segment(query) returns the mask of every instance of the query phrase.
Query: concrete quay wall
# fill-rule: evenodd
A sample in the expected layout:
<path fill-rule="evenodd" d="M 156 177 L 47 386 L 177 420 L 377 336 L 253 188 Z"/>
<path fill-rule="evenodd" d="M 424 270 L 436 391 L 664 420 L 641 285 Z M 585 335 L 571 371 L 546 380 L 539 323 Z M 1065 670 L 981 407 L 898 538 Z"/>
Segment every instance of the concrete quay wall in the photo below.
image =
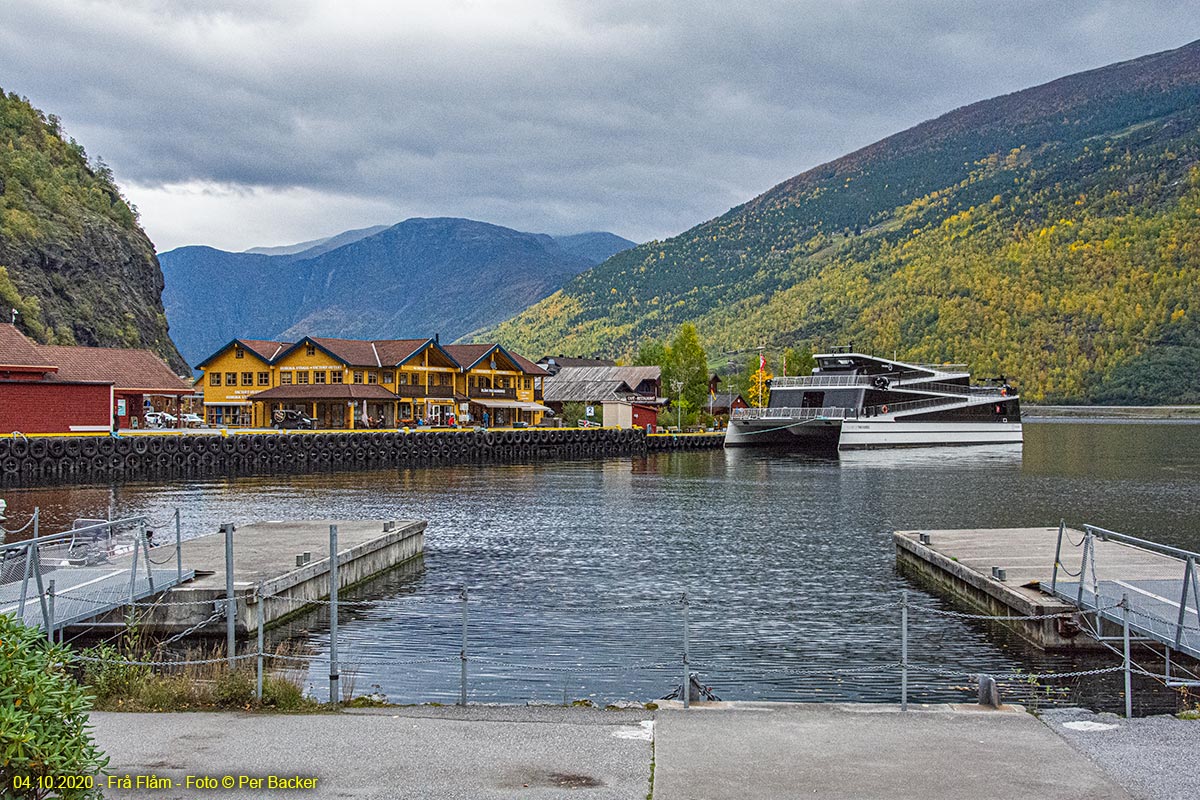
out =
<path fill-rule="evenodd" d="M 335 431 L 142 433 L 0 438 L 0 486 L 136 479 L 230 475 L 249 475 L 434 465 L 544 461 L 643 455 L 650 451 L 721 447 L 722 434 L 646 435 L 644 431 L 607 428 L 577 429 L 497 429 L 493 430 Z"/>

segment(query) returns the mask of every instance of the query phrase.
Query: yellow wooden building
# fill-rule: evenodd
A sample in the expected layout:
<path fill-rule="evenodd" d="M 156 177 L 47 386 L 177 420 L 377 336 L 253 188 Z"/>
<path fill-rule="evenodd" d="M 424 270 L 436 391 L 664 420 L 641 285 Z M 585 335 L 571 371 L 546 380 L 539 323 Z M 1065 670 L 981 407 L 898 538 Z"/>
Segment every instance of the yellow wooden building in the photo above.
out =
<path fill-rule="evenodd" d="M 206 423 L 229 427 L 268 427 L 283 409 L 297 410 L 314 419 L 319 429 L 340 429 L 448 424 L 485 424 L 497 426 L 540 423 L 547 408 L 541 404 L 541 382 L 547 373 L 533 363 L 494 344 L 442 345 L 435 339 L 369 340 L 306 337 L 295 343 L 235 339 L 196 367 L 204 373 L 196 384 L 203 389 Z"/>

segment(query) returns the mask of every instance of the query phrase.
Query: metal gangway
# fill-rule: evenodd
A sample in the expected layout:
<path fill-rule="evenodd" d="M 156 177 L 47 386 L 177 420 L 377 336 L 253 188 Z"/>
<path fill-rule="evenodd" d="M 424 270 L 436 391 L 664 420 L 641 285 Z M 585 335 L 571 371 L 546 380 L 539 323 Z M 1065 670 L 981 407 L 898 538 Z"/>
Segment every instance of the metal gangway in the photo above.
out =
<path fill-rule="evenodd" d="M 52 640 L 66 627 L 80 623 L 160 593 L 194 577 L 194 571 L 183 569 L 181 527 L 178 509 L 174 515 L 173 546 L 151 543 L 152 529 L 148 517 L 136 516 L 112 520 L 77 520 L 71 529 L 45 536 L 41 535 L 40 509 L 36 509 L 28 522 L 22 527 L 4 532 L 10 536 L 28 533 L 30 538 L 0 544 L 0 614 L 12 615 L 25 624 L 43 629 Z"/>
<path fill-rule="evenodd" d="M 1168 686 L 1199 685 L 1195 682 L 1171 678 L 1171 654 L 1176 651 L 1200 660 L 1200 554 L 1086 524 L 1081 531 L 1074 531 L 1060 523 L 1051 583 L 1041 585 L 1042 589 L 1094 616 L 1094 633 L 1104 642 L 1102 622 L 1128 627 L 1129 632 L 1147 643 L 1156 643 L 1164 648 Z M 1064 563 L 1070 548 L 1080 549 L 1079 570 L 1074 571 Z M 1072 533 L 1080 536 L 1079 542 L 1072 538 Z"/>

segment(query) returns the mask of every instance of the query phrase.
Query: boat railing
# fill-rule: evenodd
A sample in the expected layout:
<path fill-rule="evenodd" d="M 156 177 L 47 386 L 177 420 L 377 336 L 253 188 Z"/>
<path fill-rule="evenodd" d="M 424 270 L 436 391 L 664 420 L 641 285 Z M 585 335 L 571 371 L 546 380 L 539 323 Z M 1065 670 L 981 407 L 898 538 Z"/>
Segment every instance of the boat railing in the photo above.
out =
<path fill-rule="evenodd" d="M 838 419 L 857 418 L 858 414 L 855 409 L 840 407 L 801 408 L 797 407 L 768 407 L 764 408 L 754 408 L 734 409 L 731 419 L 738 420 L 770 419 L 791 420 L 824 419 Z"/>
<path fill-rule="evenodd" d="M 871 377 L 854 375 L 836 375 L 787 376 L 772 378 L 771 383 L 772 390 L 779 389 L 809 388 L 814 387 L 855 387 L 870 386 L 872 381 Z"/>
<path fill-rule="evenodd" d="M 864 407 L 861 416 L 866 417 L 872 417 L 906 411 L 928 408 L 957 406 L 965 402 L 965 398 L 955 397 L 933 397 L 918 400 L 898 402 Z"/>
<path fill-rule="evenodd" d="M 1004 397 L 1015 396 L 1015 392 L 1003 387 L 972 386 L 939 382 L 928 382 L 914 381 L 913 383 L 905 384 L 904 389 L 911 391 L 920 391 L 925 390 L 948 394 L 955 394 L 975 396 L 987 396 Z"/>

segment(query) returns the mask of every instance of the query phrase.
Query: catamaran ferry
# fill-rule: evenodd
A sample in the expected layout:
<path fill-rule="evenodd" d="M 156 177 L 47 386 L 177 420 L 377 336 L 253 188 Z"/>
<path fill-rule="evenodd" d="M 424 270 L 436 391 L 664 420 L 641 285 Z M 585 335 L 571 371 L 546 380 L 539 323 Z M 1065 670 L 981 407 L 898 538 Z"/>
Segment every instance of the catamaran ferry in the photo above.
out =
<path fill-rule="evenodd" d="M 734 410 L 724 439 L 726 447 L 783 446 L 795 449 L 818 450 L 1022 443 L 1019 396 L 1002 378 L 987 386 L 973 386 L 965 365 L 926 365 L 906 363 L 843 350 L 814 356 L 818 365 L 811 376 L 774 378 L 770 383 L 768 407 Z"/>

